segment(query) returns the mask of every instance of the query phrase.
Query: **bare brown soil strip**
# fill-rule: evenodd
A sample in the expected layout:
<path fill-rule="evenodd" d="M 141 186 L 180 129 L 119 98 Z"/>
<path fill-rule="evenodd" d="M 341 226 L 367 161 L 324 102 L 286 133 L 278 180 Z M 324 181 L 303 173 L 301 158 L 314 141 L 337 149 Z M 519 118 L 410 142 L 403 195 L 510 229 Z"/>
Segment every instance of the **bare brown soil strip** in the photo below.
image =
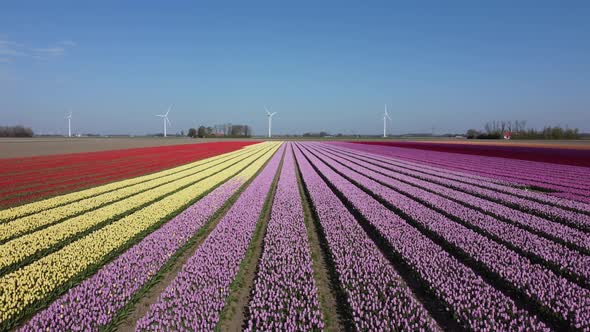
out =
<path fill-rule="evenodd" d="M 253 289 L 254 281 L 258 271 L 258 263 L 262 254 L 263 246 L 263 242 L 271 215 L 274 198 L 283 163 L 282 158 L 273 181 L 260 217 L 257 224 L 256 229 L 245 257 L 240 266 L 240 270 L 230 288 L 230 292 L 225 306 L 220 315 L 220 320 L 215 331 L 240 331 L 242 330 L 248 316 L 247 308 L 251 295 Z"/>
<path fill-rule="evenodd" d="M 299 191 L 302 201 L 305 219 L 305 223 L 313 262 L 314 277 L 318 293 L 322 315 L 324 319 L 325 327 L 325 331 L 343 331 L 344 329 L 342 322 L 342 318 L 338 315 L 336 295 L 327 270 L 327 263 L 322 252 L 318 235 L 318 230 L 316 227 L 313 214 L 310 207 L 310 203 L 305 194 L 301 177 L 298 170 L 296 174 L 298 182 Z"/>

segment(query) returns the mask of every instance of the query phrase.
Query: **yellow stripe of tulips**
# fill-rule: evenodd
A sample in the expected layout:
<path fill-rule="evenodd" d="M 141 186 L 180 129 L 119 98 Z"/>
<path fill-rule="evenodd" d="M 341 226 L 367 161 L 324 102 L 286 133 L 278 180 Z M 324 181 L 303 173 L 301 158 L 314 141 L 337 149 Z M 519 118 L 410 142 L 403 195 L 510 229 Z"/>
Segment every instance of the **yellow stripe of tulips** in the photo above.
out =
<path fill-rule="evenodd" d="M 197 197 L 229 178 L 238 170 L 257 158 L 253 156 L 224 170 L 200 182 L 183 189 L 92 233 L 85 237 L 66 246 L 60 250 L 14 272 L 0 278 L 0 321 L 4 322 L 14 318 L 29 306 L 47 297 L 59 287 L 63 287 L 71 279 L 82 273 L 88 268 L 100 263 L 110 253 L 121 248 L 132 239 L 185 206 Z M 264 161 L 268 160 L 277 149 L 280 143 L 269 143 L 275 147 L 263 156 Z M 263 163 L 256 163 L 256 167 L 260 167 Z M 252 171 L 247 174 L 256 173 Z"/>
<path fill-rule="evenodd" d="M 106 193 L 49 209 L 4 223 L 0 225 L 0 241 L 6 240 L 31 231 L 40 227 L 53 224 L 62 219 L 79 214 L 83 212 L 93 210 L 101 206 L 118 201 L 138 193 L 199 172 L 207 168 L 252 151 L 256 151 L 265 145 L 257 145 L 257 148 L 228 154 L 220 158 L 214 158 L 211 162 L 205 163 L 197 163 L 192 167 L 188 168 L 184 166 L 177 167 L 161 173 L 162 176 L 133 185 L 126 186 Z"/>
<path fill-rule="evenodd" d="M 99 195 L 104 193 L 110 191 L 132 185 L 145 181 L 150 180 L 176 172 L 191 168 L 221 159 L 226 159 L 239 154 L 244 153 L 252 149 L 256 149 L 264 143 L 259 143 L 247 146 L 239 150 L 234 151 L 180 166 L 175 168 L 125 180 L 115 182 L 104 185 L 83 190 L 72 193 L 50 198 L 43 200 L 19 206 L 3 210 L 0 210 L 0 222 L 11 220 L 23 216 L 42 211 L 78 200 Z"/>
<path fill-rule="evenodd" d="M 121 200 L 116 202 L 71 218 L 59 223 L 12 240 L 0 245 L 0 270 L 21 262 L 40 252 L 46 250 L 59 243 L 100 224 L 106 222 L 148 203 L 159 197 L 172 193 L 182 187 L 206 178 L 236 162 L 235 160 L 228 160 L 207 168 L 195 174 Z M 251 150 L 250 157 L 262 153 L 265 149 L 263 144 L 259 149 Z"/>

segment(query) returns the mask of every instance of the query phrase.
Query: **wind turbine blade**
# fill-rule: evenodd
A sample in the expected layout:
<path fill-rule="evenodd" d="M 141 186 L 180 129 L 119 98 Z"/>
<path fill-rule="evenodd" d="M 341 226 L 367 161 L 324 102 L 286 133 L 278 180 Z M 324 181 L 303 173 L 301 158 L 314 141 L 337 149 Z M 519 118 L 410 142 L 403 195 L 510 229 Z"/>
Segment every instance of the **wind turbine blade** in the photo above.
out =
<path fill-rule="evenodd" d="M 272 112 L 274 113 L 270 114 L 270 116 L 273 116 L 278 113 L 276 112 Z"/>
<path fill-rule="evenodd" d="M 172 105 L 174 104 L 170 104 L 170 105 L 166 113 L 165 112 L 166 117 L 172 108 L 174 106 Z"/>
<path fill-rule="evenodd" d="M 171 127 L 171 123 L 168 118 L 169 117 L 165 117 L 166 120 L 169 126 L 170 127 Z"/>

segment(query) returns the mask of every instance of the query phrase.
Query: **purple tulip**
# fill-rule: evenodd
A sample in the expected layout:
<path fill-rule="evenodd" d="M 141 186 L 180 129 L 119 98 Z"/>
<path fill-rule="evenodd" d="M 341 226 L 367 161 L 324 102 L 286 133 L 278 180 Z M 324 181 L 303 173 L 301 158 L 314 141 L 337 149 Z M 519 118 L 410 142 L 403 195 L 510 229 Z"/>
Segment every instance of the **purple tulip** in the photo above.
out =
<path fill-rule="evenodd" d="M 461 220 L 466 224 L 494 238 L 509 244 L 530 255 L 556 267 L 560 271 L 580 279 L 585 283 L 590 282 L 590 257 L 560 244 L 515 226 L 519 222 L 504 222 L 481 212 L 481 210 L 489 211 L 493 210 L 493 206 L 488 206 L 485 201 L 480 198 L 417 178 L 405 175 L 396 169 L 391 171 L 383 162 L 368 163 L 365 157 L 350 155 L 343 151 L 324 148 L 324 145 L 313 146 L 317 151 L 358 172 L 420 201 L 427 206 L 441 210 L 445 213 Z M 549 229 L 569 229 L 560 225 L 555 225 L 547 221 L 543 221 Z M 518 212 L 505 208 L 512 220 L 521 220 L 513 217 L 522 215 Z M 537 218 L 530 217 L 522 219 L 525 226 Z M 447 183 L 449 180 L 437 180 L 442 183 Z M 438 181 L 434 178 L 428 178 L 433 182 Z M 419 172 L 416 176 L 420 176 Z"/>
<path fill-rule="evenodd" d="M 528 259 L 472 230 L 448 218 L 411 198 L 421 196 L 435 197 L 435 195 L 416 188 L 399 181 L 393 180 L 371 170 L 330 154 L 319 153 L 310 143 L 308 148 L 318 154 L 323 161 L 359 185 L 375 194 L 411 218 L 420 225 L 444 239 L 444 241 L 459 251 L 464 252 L 483 267 L 507 282 L 560 319 L 569 323 L 571 327 L 578 326 L 590 329 L 590 291 L 557 275 L 540 265 L 531 263 Z M 401 191 L 405 191 L 407 195 L 401 194 L 375 181 L 369 177 L 375 177 L 390 184 Z M 460 206 L 448 205 L 448 214 L 462 215 L 464 208 Z M 432 199 L 433 205 L 445 208 L 445 201 Z M 587 274 L 588 266 L 580 268 L 587 270 L 582 272 Z M 457 212 L 452 209 L 457 208 Z"/>
<path fill-rule="evenodd" d="M 298 188 L 293 155 L 290 143 L 287 144 L 281 173 L 273 203 L 271 215 L 264 240 L 262 255 L 260 259 L 251 299 L 248 305 L 250 314 L 247 331 L 259 330 L 266 331 L 277 328 L 283 331 L 307 331 L 323 329 L 324 325 L 318 298 L 318 291 L 314 280 L 311 256 L 304 219 L 304 213 Z"/>
<path fill-rule="evenodd" d="M 518 308 L 512 300 L 486 282 L 470 268 L 462 264 L 442 248 L 409 224 L 352 183 L 341 176 L 312 154 L 305 148 L 306 144 L 298 144 L 312 163 L 348 201 L 352 208 L 358 211 L 388 243 L 393 250 L 417 273 L 433 294 L 452 312 L 462 325 L 475 330 L 545 330 L 549 329 L 536 316 Z"/>
<path fill-rule="evenodd" d="M 505 184 L 513 184 L 535 186 L 562 192 L 560 196 L 590 204 L 590 173 L 586 167 L 575 166 L 493 157 L 469 155 L 462 154 L 385 146 L 377 146 L 339 142 L 334 144 L 390 157 L 394 157 L 444 169 L 458 171 L 471 177 L 477 178 L 482 175 Z"/>
<path fill-rule="evenodd" d="M 410 163 L 405 161 L 381 157 L 376 155 L 343 148 L 334 149 L 329 145 L 323 145 L 324 148 L 328 148 L 343 157 L 349 157 L 360 158 L 367 162 L 389 170 L 423 180 L 439 184 L 495 202 L 500 203 L 519 210 L 585 230 L 590 231 L 590 215 L 583 212 L 570 211 L 577 207 L 569 205 L 559 207 L 566 202 L 544 194 L 526 191 L 508 186 L 500 185 L 483 178 L 479 179 L 468 178 L 463 175 L 454 175 L 443 170 Z M 584 204 L 576 204 L 580 207 Z"/>
<path fill-rule="evenodd" d="M 240 264 L 246 253 L 280 162 L 284 149 L 283 144 L 264 169 L 241 194 L 238 199 L 205 240 L 197 249 L 194 255 L 190 257 L 172 282 L 161 294 L 156 303 L 151 305 L 148 313 L 137 322 L 137 330 L 161 331 L 170 330 L 189 330 L 210 331 L 214 329 L 218 322 L 232 283 L 239 270 Z"/>
<path fill-rule="evenodd" d="M 340 286 L 345 294 L 348 307 L 350 307 L 353 324 L 357 330 L 394 330 L 431 331 L 440 329 L 421 304 L 415 297 L 399 275 L 364 231 L 347 209 L 315 171 L 297 148 L 295 154 L 302 176 L 326 239 L 330 256 L 334 264 Z"/>

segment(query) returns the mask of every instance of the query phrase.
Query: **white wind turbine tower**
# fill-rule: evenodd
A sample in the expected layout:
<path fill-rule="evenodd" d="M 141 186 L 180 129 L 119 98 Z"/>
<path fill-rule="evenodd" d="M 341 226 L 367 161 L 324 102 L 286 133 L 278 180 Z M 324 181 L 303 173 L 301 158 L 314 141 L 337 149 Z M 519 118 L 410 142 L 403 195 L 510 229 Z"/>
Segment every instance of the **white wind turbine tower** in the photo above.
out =
<path fill-rule="evenodd" d="M 387 120 L 392 120 L 388 113 L 387 109 L 387 105 L 385 103 L 385 110 L 383 116 L 383 137 L 386 138 L 387 136 L 386 126 Z"/>
<path fill-rule="evenodd" d="M 266 105 L 264 108 L 267 114 L 268 120 L 268 137 L 271 138 L 272 118 L 277 112 L 275 112 L 271 113 L 267 108 Z"/>
<path fill-rule="evenodd" d="M 71 137 L 71 124 L 72 112 L 70 111 L 66 116 L 65 118 L 68 120 L 68 137 Z"/>
<path fill-rule="evenodd" d="M 170 127 L 171 125 L 171 124 L 168 118 L 168 115 L 172 107 L 172 105 L 170 105 L 166 113 L 164 114 L 159 114 L 155 116 L 161 117 L 163 118 L 163 122 L 164 128 L 163 137 L 167 137 L 167 133 L 166 128 L 167 130 L 167 123 Z"/>

